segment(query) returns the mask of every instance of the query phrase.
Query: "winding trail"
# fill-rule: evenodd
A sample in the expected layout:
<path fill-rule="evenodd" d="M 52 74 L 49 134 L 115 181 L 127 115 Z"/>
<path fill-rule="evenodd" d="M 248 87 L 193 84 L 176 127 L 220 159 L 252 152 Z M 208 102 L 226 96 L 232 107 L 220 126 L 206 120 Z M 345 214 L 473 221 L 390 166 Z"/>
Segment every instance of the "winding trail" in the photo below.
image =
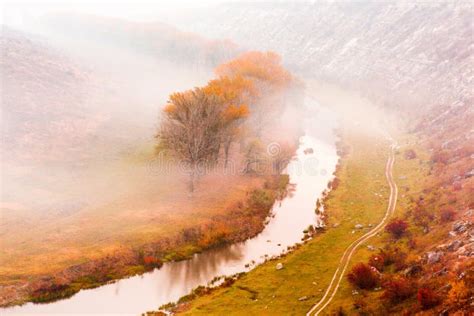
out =
<path fill-rule="evenodd" d="M 380 223 L 370 231 L 353 242 L 348 246 L 343 255 L 328 287 L 324 295 L 319 302 L 312 306 L 312 308 L 307 312 L 306 316 L 318 315 L 329 305 L 335 296 L 348 266 L 355 251 L 360 245 L 378 233 L 383 229 L 387 221 L 394 212 L 396 205 L 398 193 L 398 189 L 392 175 L 393 167 L 395 159 L 395 152 L 396 144 L 392 144 L 389 158 L 388 159 L 385 170 L 385 174 L 390 187 L 390 194 L 388 206 L 384 216 Z"/>

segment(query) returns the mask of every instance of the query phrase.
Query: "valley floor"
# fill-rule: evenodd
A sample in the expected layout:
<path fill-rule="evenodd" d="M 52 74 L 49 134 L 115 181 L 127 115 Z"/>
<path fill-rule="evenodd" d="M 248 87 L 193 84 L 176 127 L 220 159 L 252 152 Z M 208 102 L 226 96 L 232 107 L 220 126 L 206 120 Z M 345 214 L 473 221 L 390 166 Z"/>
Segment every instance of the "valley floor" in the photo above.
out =
<path fill-rule="evenodd" d="M 388 203 L 389 189 L 385 176 L 385 167 L 390 151 L 390 142 L 384 138 L 344 131 L 342 137 L 343 141 L 339 144 L 340 150 L 344 153 L 337 171 L 338 186 L 331 191 L 325 201 L 325 211 L 327 215 L 327 230 L 317 234 L 309 241 L 300 246 L 294 251 L 275 260 L 271 260 L 241 277 L 232 286 L 219 288 L 206 295 L 179 306 L 177 311 L 192 315 L 198 314 L 215 315 L 220 314 L 239 315 L 246 314 L 271 315 L 302 315 L 309 311 L 312 305 L 321 299 L 346 248 L 354 241 L 380 222 L 384 215 Z M 370 253 L 365 246 L 374 244 L 376 241 L 370 239 L 360 247 L 357 255 Z M 344 277 L 341 291 L 347 295 L 347 285 Z M 282 263 L 284 268 L 276 271 L 276 263 Z M 356 224 L 364 225 L 362 229 L 355 229 Z M 337 294 L 336 301 L 341 298 Z"/>
<path fill-rule="evenodd" d="M 235 224 L 232 229 L 223 224 L 230 213 L 235 211 L 236 205 L 245 206 L 250 191 L 263 189 L 265 177 L 235 175 L 223 177 L 219 174 L 210 175 L 203 178 L 193 196 L 188 195 L 185 177 L 166 172 L 158 173 L 144 162 L 125 160 L 109 166 L 109 177 L 114 178 L 119 198 L 113 197 L 101 204 L 89 206 L 77 211 L 50 214 L 46 213 L 39 217 L 33 217 L 26 211 L 4 210 L 2 216 L 2 262 L 0 270 L 0 305 L 6 305 L 31 300 L 48 300 L 56 297 L 46 294 L 52 289 L 61 289 L 59 297 L 70 295 L 81 288 L 93 287 L 114 279 L 143 272 L 159 265 L 163 261 L 183 259 L 200 250 L 221 242 L 228 242 L 235 239 L 239 241 L 257 233 L 263 228 L 263 222 L 271 206 L 253 213 L 249 212 L 246 228 Z M 196 231 L 204 227 L 209 227 L 206 238 L 184 233 Z M 153 262 L 144 263 L 140 256 L 153 255 Z M 95 185 L 94 180 L 101 177 L 91 178 L 91 186 Z M 268 192 L 274 190 L 270 184 Z M 36 291 L 37 297 L 30 296 Z"/>

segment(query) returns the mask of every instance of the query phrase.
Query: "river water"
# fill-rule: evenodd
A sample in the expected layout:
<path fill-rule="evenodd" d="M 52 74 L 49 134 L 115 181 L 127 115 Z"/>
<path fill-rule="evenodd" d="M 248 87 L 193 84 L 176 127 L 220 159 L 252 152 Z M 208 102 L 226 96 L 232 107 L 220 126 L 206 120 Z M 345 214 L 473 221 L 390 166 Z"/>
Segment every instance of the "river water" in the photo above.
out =
<path fill-rule="evenodd" d="M 273 215 L 262 232 L 252 239 L 194 255 L 191 259 L 179 262 L 165 263 L 162 268 L 142 275 L 129 278 L 93 289 L 83 290 L 70 298 L 46 304 L 36 304 L 30 303 L 20 306 L 0 310 L 0 315 L 91 315 L 95 314 L 124 315 L 138 315 L 149 310 L 155 310 L 161 305 L 178 299 L 200 285 L 205 285 L 217 276 L 230 275 L 251 269 L 245 266 L 253 261 L 260 263 L 265 260 L 265 255 L 272 256 L 280 254 L 288 247 L 300 241 L 305 228 L 319 221 L 314 212 L 316 201 L 332 178 L 338 158 L 336 152 L 334 131 L 336 119 L 330 111 L 313 104 L 309 106 L 312 110 L 311 117 L 300 121 L 305 127 L 305 135 L 301 138 L 296 157 L 289 164 L 286 171 L 290 176 L 290 182 L 296 186 L 294 192 L 283 200 L 275 204 L 272 211 Z M 312 148 L 314 152 L 310 154 L 303 153 L 306 148 Z"/>

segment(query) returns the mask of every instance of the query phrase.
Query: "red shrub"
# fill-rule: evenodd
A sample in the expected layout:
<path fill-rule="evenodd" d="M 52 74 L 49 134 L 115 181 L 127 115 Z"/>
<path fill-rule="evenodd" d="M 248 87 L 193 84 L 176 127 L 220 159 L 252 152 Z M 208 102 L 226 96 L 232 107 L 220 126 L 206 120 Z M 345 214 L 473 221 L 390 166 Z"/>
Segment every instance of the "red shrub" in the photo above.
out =
<path fill-rule="evenodd" d="M 408 223 L 405 221 L 401 219 L 393 219 L 390 223 L 385 226 L 385 230 L 391 234 L 395 239 L 398 239 L 402 237 L 405 233 L 408 227 Z"/>
<path fill-rule="evenodd" d="M 347 276 L 349 282 L 355 286 L 361 289 L 372 289 L 378 285 L 379 281 L 379 276 L 377 272 L 370 266 L 363 263 L 359 263 L 353 266 L 351 270 Z"/>
<path fill-rule="evenodd" d="M 448 222 L 454 220 L 455 215 L 456 213 L 453 207 L 446 207 L 440 211 L 440 218 L 442 222 Z"/>
<path fill-rule="evenodd" d="M 417 299 L 423 309 L 428 309 L 433 307 L 439 304 L 440 303 L 440 299 L 438 295 L 433 291 L 429 288 L 420 288 L 418 291 L 417 295 Z"/>
<path fill-rule="evenodd" d="M 383 295 L 382 293 L 382 298 L 389 300 L 392 303 L 398 303 L 410 297 L 414 294 L 414 287 L 412 283 L 407 279 L 403 277 L 398 276 L 392 278 L 385 281 L 383 285 L 385 289 Z"/>
<path fill-rule="evenodd" d="M 143 264 L 147 267 L 152 268 L 161 267 L 163 263 L 162 262 L 160 259 L 153 256 L 144 256 L 143 259 Z"/>

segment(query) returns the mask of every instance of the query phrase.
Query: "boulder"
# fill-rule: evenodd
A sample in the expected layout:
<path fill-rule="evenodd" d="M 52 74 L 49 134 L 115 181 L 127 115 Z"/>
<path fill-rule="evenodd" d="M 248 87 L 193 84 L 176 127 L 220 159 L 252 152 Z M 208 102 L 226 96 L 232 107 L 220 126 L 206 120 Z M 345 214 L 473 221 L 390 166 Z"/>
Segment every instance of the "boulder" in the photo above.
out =
<path fill-rule="evenodd" d="M 433 264 L 439 262 L 443 254 L 442 252 L 428 252 L 426 255 L 427 259 L 427 263 L 429 264 Z"/>
<path fill-rule="evenodd" d="M 360 224 L 356 224 L 354 227 L 357 229 L 361 229 L 365 226 L 361 224 Z"/>
<path fill-rule="evenodd" d="M 468 228 L 468 223 L 464 221 L 457 221 L 457 222 L 453 224 L 452 231 L 456 232 L 457 233 L 461 233 L 465 232 Z"/>
<path fill-rule="evenodd" d="M 276 270 L 280 270 L 283 269 L 283 264 L 281 263 L 277 263 L 276 268 Z"/>
<path fill-rule="evenodd" d="M 309 299 L 308 296 L 303 296 L 299 298 L 298 297 L 298 301 L 305 301 Z"/>

